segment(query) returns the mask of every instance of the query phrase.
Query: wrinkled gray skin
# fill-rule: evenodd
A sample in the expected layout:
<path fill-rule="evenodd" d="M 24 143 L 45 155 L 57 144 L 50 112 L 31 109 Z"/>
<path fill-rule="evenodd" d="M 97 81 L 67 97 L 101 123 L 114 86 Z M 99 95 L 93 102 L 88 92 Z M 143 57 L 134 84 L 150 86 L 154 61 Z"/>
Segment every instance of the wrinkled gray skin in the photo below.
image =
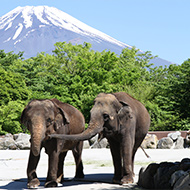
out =
<path fill-rule="evenodd" d="M 56 187 L 58 182 L 63 182 L 63 166 L 64 160 L 68 150 L 72 150 L 75 159 L 76 165 L 76 172 L 75 177 L 80 178 L 84 178 L 83 170 L 83 166 L 82 162 L 81 157 L 83 142 L 81 141 L 64 141 L 60 139 L 50 139 L 48 136 L 51 134 L 75 134 L 82 133 L 84 130 L 85 122 L 82 113 L 72 106 L 68 104 L 63 103 L 56 99 L 48 99 L 44 100 L 34 100 L 30 102 L 23 111 L 21 117 L 21 123 L 27 127 L 31 134 L 31 144 L 30 153 L 29 157 L 27 170 L 28 182 L 28 188 L 36 188 L 41 184 L 37 177 L 36 170 L 40 157 L 40 151 L 43 146 L 49 157 L 49 164 L 48 173 L 45 185 L 45 187 Z"/>
<path fill-rule="evenodd" d="M 91 116 L 89 124 L 87 130 L 80 134 L 76 135 L 51 135 L 50 138 L 58 138 L 66 140 L 86 140 L 91 138 L 98 133 L 103 137 L 107 138 L 110 145 L 113 160 L 114 168 L 114 175 L 113 182 L 115 183 L 124 184 L 133 183 L 133 179 L 134 171 L 133 173 L 134 163 L 134 157 L 136 152 L 138 148 L 141 144 L 147 133 L 150 125 L 150 118 L 148 113 L 145 107 L 138 101 L 126 93 L 122 92 L 110 94 L 101 93 L 95 98 L 94 105 L 91 111 Z"/>

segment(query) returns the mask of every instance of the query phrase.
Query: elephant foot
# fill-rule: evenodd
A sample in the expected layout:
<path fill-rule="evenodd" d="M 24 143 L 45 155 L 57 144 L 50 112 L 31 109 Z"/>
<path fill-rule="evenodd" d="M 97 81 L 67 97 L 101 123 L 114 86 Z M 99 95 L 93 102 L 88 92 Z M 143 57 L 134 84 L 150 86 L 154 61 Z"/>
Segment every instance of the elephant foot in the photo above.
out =
<path fill-rule="evenodd" d="M 84 174 L 83 171 L 81 172 L 76 172 L 74 179 L 75 178 L 84 178 Z"/>
<path fill-rule="evenodd" d="M 40 185 L 40 181 L 36 178 L 32 179 L 32 180 L 28 182 L 27 186 L 29 189 L 33 189 L 38 187 Z"/>
<path fill-rule="evenodd" d="M 75 177 L 75 179 L 80 178 L 78 179 L 83 178 L 84 178 L 84 174 L 77 174 L 79 175 L 75 175 L 74 179 Z"/>
<path fill-rule="evenodd" d="M 121 179 L 120 184 L 121 185 L 126 185 L 130 184 L 134 182 L 134 180 L 132 176 L 133 175 L 128 175 L 126 176 L 125 176 Z"/>
<path fill-rule="evenodd" d="M 121 180 L 121 177 L 119 177 L 115 176 L 114 178 L 113 176 L 112 183 L 116 184 L 120 184 Z"/>
<path fill-rule="evenodd" d="M 47 182 L 46 182 L 44 186 L 47 188 L 52 187 L 57 187 L 58 185 L 59 184 L 55 181 L 49 181 Z"/>

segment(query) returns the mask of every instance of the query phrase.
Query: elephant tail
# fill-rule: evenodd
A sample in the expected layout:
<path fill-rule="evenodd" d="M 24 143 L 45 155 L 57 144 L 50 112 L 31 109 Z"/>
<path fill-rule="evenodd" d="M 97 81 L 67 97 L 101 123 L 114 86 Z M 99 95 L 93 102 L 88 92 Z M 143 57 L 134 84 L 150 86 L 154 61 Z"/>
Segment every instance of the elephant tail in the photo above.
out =
<path fill-rule="evenodd" d="M 151 157 L 146 153 L 146 152 L 142 146 L 140 146 L 140 147 L 148 159 L 149 158 Z"/>

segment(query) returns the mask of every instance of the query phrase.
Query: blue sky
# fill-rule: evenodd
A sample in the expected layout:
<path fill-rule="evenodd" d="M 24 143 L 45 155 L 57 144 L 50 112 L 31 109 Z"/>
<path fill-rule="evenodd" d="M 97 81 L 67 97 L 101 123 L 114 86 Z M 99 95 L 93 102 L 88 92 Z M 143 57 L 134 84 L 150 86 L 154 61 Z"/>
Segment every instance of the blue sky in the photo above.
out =
<path fill-rule="evenodd" d="M 120 41 L 138 48 L 144 51 L 151 51 L 153 55 L 157 55 L 161 58 L 165 59 L 174 63 L 181 64 L 190 57 L 190 1 L 188 0 L 8 0 L 1 3 L 0 12 L 0 17 L 18 6 L 22 6 L 31 5 L 29 6 L 45 5 L 55 7 L 69 14 L 79 20 L 107 34 Z"/>

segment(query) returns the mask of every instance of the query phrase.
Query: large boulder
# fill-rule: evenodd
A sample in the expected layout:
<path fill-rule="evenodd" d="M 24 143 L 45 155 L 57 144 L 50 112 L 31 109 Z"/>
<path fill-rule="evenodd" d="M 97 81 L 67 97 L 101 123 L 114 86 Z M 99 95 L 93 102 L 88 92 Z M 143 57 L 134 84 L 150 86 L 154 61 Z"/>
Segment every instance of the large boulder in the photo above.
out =
<path fill-rule="evenodd" d="M 13 138 L 13 135 L 9 134 L 7 134 L 0 137 L 0 150 L 13 149 L 13 150 L 17 149 L 17 147 L 16 143 Z"/>
<path fill-rule="evenodd" d="M 167 137 L 165 137 L 159 140 L 158 143 L 157 148 L 162 149 L 172 149 L 170 148 L 177 149 L 183 149 L 185 145 L 184 144 L 184 139 L 181 135 L 181 132 L 177 131 L 178 132 L 173 132 L 168 134 Z"/>
<path fill-rule="evenodd" d="M 175 171 L 179 169 L 179 163 L 165 162 L 161 162 L 154 176 L 154 183 L 155 187 L 153 188 L 158 189 L 171 189 L 171 184 L 170 182 L 171 176 Z"/>
<path fill-rule="evenodd" d="M 140 170 L 139 174 L 138 185 L 145 188 L 150 189 L 154 189 L 155 185 L 154 184 L 154 176 L 159 166 L 159 164 L 155 163 L 151 163 L 153 164 L 149 164 L 147 168 L 142 167 Z"/>
<path fill-rule="evenodd" d="M 186 148 L 190 148 L 190 131 L 187 131 L 184 141 L 184 147 Z"/>
<path fill-rule="evenodd" d="M 98 134 L 96 135 L 90 139 L 88 140 L 91 147 L 98 139 Z"/>
<path fill-rule="evenodd" d="M 90 146 L 90 148 L 108 148 L 109 146 L 109 144 L 106 138 L 103 138 L 100 142 L 98 139 L 99 135 L 98 134 L 89 140 Z"/>
<path fill-rule="evenodd" d="M 140 172 L 139 173 L 138 185 L 146 189 L 168 189 L 183 190 L 190 189 L 190 182 L 189 184 L 190 178 L 190 160 L 189 158 L 185 158 L 180 162 L 168 162 L 154 163 L 150 164 L 145 168 L 141 168 Z"/>
<path fill-rule="evenodd" d="M 174 149 L 183 149 L 184 147 L 184 138 L 180 136 L 179 136 L 176 141 L 175 143 L 174 141 L 175 147 L 174 145 Z"/>
<path fill-rule="evenodd" d="M 16 143 L 18 148 L 21 149 L 30 149 L 30 138 L 31 138 L 29 134 L 20 133 L 18 134 L 13 135 L 13 137 Z"/>
<path fill-rule="evenodd" d="M 177 131 L 176 132 L 172 132 L 167 135 L 169 137 L 174 141 L 176 141 L 180 136 L 181 138 L 181 132 Z"/>
<path fill-rule="evenodd" d="M 172 148 L 174 143 L 173 144 L 173 140 L 169 137 L 165 137 L 163 138 L 158 141 L 157 148 L 160 149 L 168 149 Z"/>
<path fill-rule="evenodd" d="M 99 142 L 98 140 L 93 143 L 95 144 L 92 144 L 90 148 L 108 148 L 108 142 L 106 138 L 103 139 Z"/>
<path fill-rule="evenodd" d="M 90 148 L 90 145 L 88 140 L 84 140 L 86 141 L 83 141 L 83 148 L 86 149 Z"/>
<path fill-rule="evenodd" d="M 190 188 L 190 171 L 185 172 L 181 170 L 180 171 L 176 171 L 172 176 L 172 180 L 173 190 L 189 190 Z"/>
<path fill-rule="evenodd" d="M 158 139 L 156 135 L 154 134 L 147 134 L 141 145 L 142 148 L 147 149 L 156 149 L 157 147 Z"/>
<path fill-rule="evenodd" d="M 0 149 L 3 150 L 9 149 L 13 150 L 18 149 L 30 149 L 30 135 L 22 133 L 18 133 L 20 134 L 11 135 L 13 134 L 8 134 L 1 136 L 0 137 Z"/>

